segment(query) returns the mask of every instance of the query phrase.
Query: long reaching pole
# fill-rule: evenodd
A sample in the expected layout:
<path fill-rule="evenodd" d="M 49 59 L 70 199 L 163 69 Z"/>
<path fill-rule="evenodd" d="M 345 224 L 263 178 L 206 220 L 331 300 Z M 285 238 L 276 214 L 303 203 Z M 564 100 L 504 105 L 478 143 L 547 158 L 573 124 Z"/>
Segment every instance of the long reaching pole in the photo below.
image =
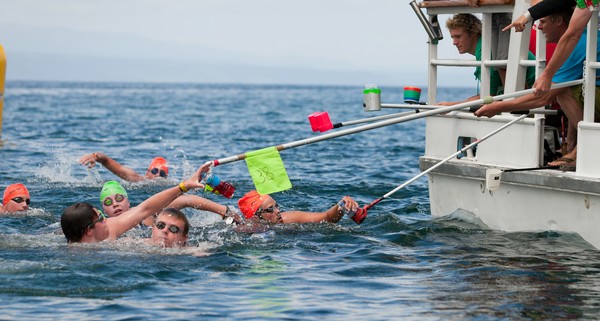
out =
<path fill-rule="evenodd" d="M 528 116 L 528 114 L 524 114 L 504 125 L 486 135 L 480 139 L 464 147 L 441 161 L 424 171 L 400 185 L 376 200 L 367 205 L 362 208 L 360 207 L 353 218 L 359 225 L 366 217 L 369 209 L 383 200 L 389 197 L 401 189 L 405 187 L 440 166 L 459 155 L 481 143 L 506 128 Z"/>
<path fill-rule="evenodd" d="M 492 97 L 488 95 L 484 98 L 454 105 L 426 111 L 402 117 L 398 117 L 374 123 L 356 127 L 338 131 L 318 136 L 295 141 L 275 146 L 277 150 L 280 151 L 321 141 L 361 132 L 403 122 L 426 117 L 433 115 L 437 115 L 470 107 L 485 104 L 489 104 L 495 101 L 522 96 L 526 94 L 533 93 L 533 89 L 518 91 L 513 93 L 505 94 Z M 219 159 L 211 161 L 216 166 L 246 159 L 246 153 Z M 582 80 L 576 80 L 563 83 L 555 84 L 551 88 L 557 88 L 568 87 L 581 84 Z"/>

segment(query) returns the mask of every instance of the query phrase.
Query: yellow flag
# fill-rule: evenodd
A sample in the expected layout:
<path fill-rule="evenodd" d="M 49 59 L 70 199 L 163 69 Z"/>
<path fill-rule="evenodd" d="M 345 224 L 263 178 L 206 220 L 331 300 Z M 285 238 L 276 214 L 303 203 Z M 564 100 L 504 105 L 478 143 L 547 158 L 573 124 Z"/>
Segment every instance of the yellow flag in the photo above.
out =
<path fill-rule="evenodd" d="M 292 187 L 279 152 L 275 147 L 269 147 L 263 149 L 250 152 L 247 152 L 245 160 L 250 174 L 255 185 L 256 189 L 259 194 L 269 194 L 286 190 Z"/>

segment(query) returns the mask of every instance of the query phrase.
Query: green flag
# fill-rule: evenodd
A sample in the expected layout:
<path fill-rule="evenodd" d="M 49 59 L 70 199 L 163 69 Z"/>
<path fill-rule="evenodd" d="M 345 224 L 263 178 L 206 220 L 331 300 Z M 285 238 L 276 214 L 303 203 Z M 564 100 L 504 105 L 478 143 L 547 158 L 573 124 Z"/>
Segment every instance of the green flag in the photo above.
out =
<path fill-rule="evenodd" d="M 292 185 L 289 179 L 278 150 L 274 146 L 246 153 L 246 157 L 245 160 L 250 174 L 255 185 L 256 189 L 259 194 L 269 194 L 289 189 L 293 186 Z"/>

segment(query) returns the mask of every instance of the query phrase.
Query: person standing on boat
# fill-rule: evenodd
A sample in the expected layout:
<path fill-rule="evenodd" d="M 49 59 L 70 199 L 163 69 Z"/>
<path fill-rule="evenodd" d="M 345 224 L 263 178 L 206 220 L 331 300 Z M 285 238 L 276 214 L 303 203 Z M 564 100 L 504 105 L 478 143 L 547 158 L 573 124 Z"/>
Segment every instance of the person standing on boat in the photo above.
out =
<path fill-rule="evenodd" d="M 457 14 L 446 21 L 446 26 L 449 30 L 453 43 L 460 54 L 468 53 L 475 56 L 476 61 L 481 61 L 481 35 L 482 25 L 481 20 L 472 14 Z M 492 68 L 490 82 L 490 95 L 496 95 L 503 92 L 502 78 L 497 70 Z M 479 99 L 481 95 L 477 94 L 463 101 L 453 102 L 440 102 L 436 105 L 448 106 Z M 532 85 L 535 79 L 535 71 L 533 67 L 527 68 L 527 82 L 528 86 Z M 476 67 L 474 74 L 476 79 L 481 80 L 481 71 L 480 67 Z M 530 52 L 529 59 L 536 59 Z"/>
<path fill-rule="evenodd" d="M 576 161 L 576 153 L 575 140 L 571 136 L 576 135 L 577 125 L 583 118 L 583 103 L 582 86 L 579 85 L 567 88 L 553 89 L 543 95 L 529 94 L 510 100 L 494 102 L 481 108 L 474 113 L 477 117 L 483 116 L 492 117 L 498 113 L 520 110 L 525 110 L 542 106 L 556 97 L 558 101 L 569 120 L 569 143 L 574 145 L 569 146 L 570 152 L 548 165 L 568 165 Z M 558 83 L 580 79 L 583 75 L 583 68 L 586 57 L 586 37 L 580 37 L 577 45 L 565 62 L 554 75 L 553 82 Z M 540 19 L 538 28 L 545 33 L 548 41 L 557 41 L 562 38 L 570 25 L 574 8 L 570 8 L 549 16 Z M 595 119 L 600 121 L 600 80 L 596 81 Z M 600 51 L 597 47 L 597 59 L 600 59 Z"/>
<path fill-rule="evenodd" d="M 559 102 L 569 119 L 570 123 L 577 124 L 581 119 L 581 111 L 579 114 L 571 113 L 573 96 L 569 88 L 554 89 L 544 96 L 536 96 L 533 94 L 524 95 L 514 99 L 502 101 L 497 101 L 484 106 L 476 111 L 475 115 L 479 117 L 483 116 L 492 117 L 501 112 L 505 112 L 535 108 L 546 105 L 555 98 L 558 98 Z M 540 19 L 538 27 L 544 34 L 548 43 L 554 43 L 558 41 L 566 31 L 569 25 L 570 19 L 573 12 L 573 8 L 568 8 L 554 14 Z M 583 65 L 585 58 L 585 40 L 579 44 L 578 54 L 571 55 L 569 62 L 563 65 L 556 76 L 555 82 L 563 82 L 580 79 L 582 75 Z M 576 109 L 580 109 L 578 104 Z"/>
<path fill-rule="evenodd" d="M 27 189 L 22 183 L 18 183 L 7 186 L 3 194 L 3 199 L 2 204 L 0 207 L 0 213 L 13 213 L 18 212 L 25 211 L 29 209 L 30 199 L 30 195 Z"/>
<path fill-rule="evenodd" d="M 352 213 L 357 211 L 359 207 L 357 202 L 348 196 L 344 196 L 341 201 L 327 210 L 322 212 L 288 211 L 282 212 L 278 204 L 271 196 L 259 194 L 256 190 L 252 190 L 239 199 L 238 204 L 240 210 L 249 224 L 255 223 L 278 224 L 301 223 L 316 223 L 325 222 L 336 223 L 340 221 L 346 211 Z"/>
<path fill-rule="evenodd" d="M 491 42 L 492 52 L 491 56 L 496 60 L 508 60 L 508 51 L 510 39 L 510 33 L 505 33 L 501 30 L 506 26 L 511 23 L 511 13 L 492 13 Z M 502 87 L 498 89 L 498 93 L 503 92 L 506 76 L 506 65 L 501 67 L 494 67 L 494 70 L 498 72 L 501 82 Z"/>
<path fill-rule="evenodd" d="M 142 175 L 130 168 L 124 166 L 119 163 L 105 154 L 100 152 L 86 154 L 80 158 L 79 163 L 90 168 L 94 167 L 98 162 L 110 171 L 122 179 L 131 182 L 138 182 L 147 179 L 167 178 L 169 173 L 168 161 L 162 157 L 155 157 L 151 162 L 147 169 L 146 173 Z"/>
<path fill-rule="evenodd" d="M 566 6 L 576 6 L 571 18 L 568 28 L 558 42 L 552 58 L 542 73 L 537 79 L 533 86 L 534 91 L 537 96 L 545 95 L 549 91 L 554 76 L 570 56 L 570 55 L 577 46 L 588 23 L 593 14 L 598 14 L 583 0 L 574 1 L 570 0 L 544 0 L 531 7 L 521 16 L 505 29 L 514 27 L 516 31 L 522 31 L 525 24 L 529 22 L 556 12 Z M 597 8 L 599 4 L 592 5 Z"/>
<path fill-rule="evenodd" d="M 504 33 L 514 27 L 516 32 L 521 32 L 525 30 L 527 24 L 552 14 L 557 13 L 565 9 L 571 9 L 578 3 L 574 0 L 533 0 L 530 7 L 520 16 L 514 21 L 502 30 Z"/>
<path fill-rule="evenodd" d="M 65 209 L 61 217 L 61 227 L 68 243 L 96 243 L 105 240 L 115 240 L 123 234 L 136 226 L 145 219 L 160 211 L 166 207 L 178 197 L 191 189 L 205 187 L 200 182 L 200 173 L 208 171 L 208 165 L 203 165 L 189 178 L 178 185 L 163 191 L 152 196 L 139 205 L 124 213 L 115 217 L 108 217 L 102 211 L 98 210 L 88 203 L 77 203 L 72 205 Z"/>

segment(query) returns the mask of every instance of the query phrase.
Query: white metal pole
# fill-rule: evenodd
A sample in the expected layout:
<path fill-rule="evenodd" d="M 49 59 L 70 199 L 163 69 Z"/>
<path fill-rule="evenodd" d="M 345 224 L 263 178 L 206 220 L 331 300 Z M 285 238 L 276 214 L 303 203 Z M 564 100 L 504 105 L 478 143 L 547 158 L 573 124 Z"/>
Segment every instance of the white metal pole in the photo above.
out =
<path fill-rule="evenodd" d="M 377 128 L 434 115 L 442 114 L 474 106 L 478 106 L 484 104 L 488 104 L 494 101 L 502 100 L 521 96 L 526 94 L 533 93 L 533 88 L 512 93 L 494 96 L 495 97 L 487 96 L 483 98 L 454 105 L 442 107 L 437 109 L 417 113 L 403 117 L 398 117 L 374 123 L 356 127 L 338 131 L 318 136 L 295 141 L 275 146 L 279 151 L 309 144 L 321 141 L 348 135 Z M 245 153 L 215 160 L 212 161 L 214 166 L 221 165 L 246 159 Z M 550 88 L 558 88 L 574 86 L 581 83 L 581 79 L 557 84 L 555 84 Z"/>

